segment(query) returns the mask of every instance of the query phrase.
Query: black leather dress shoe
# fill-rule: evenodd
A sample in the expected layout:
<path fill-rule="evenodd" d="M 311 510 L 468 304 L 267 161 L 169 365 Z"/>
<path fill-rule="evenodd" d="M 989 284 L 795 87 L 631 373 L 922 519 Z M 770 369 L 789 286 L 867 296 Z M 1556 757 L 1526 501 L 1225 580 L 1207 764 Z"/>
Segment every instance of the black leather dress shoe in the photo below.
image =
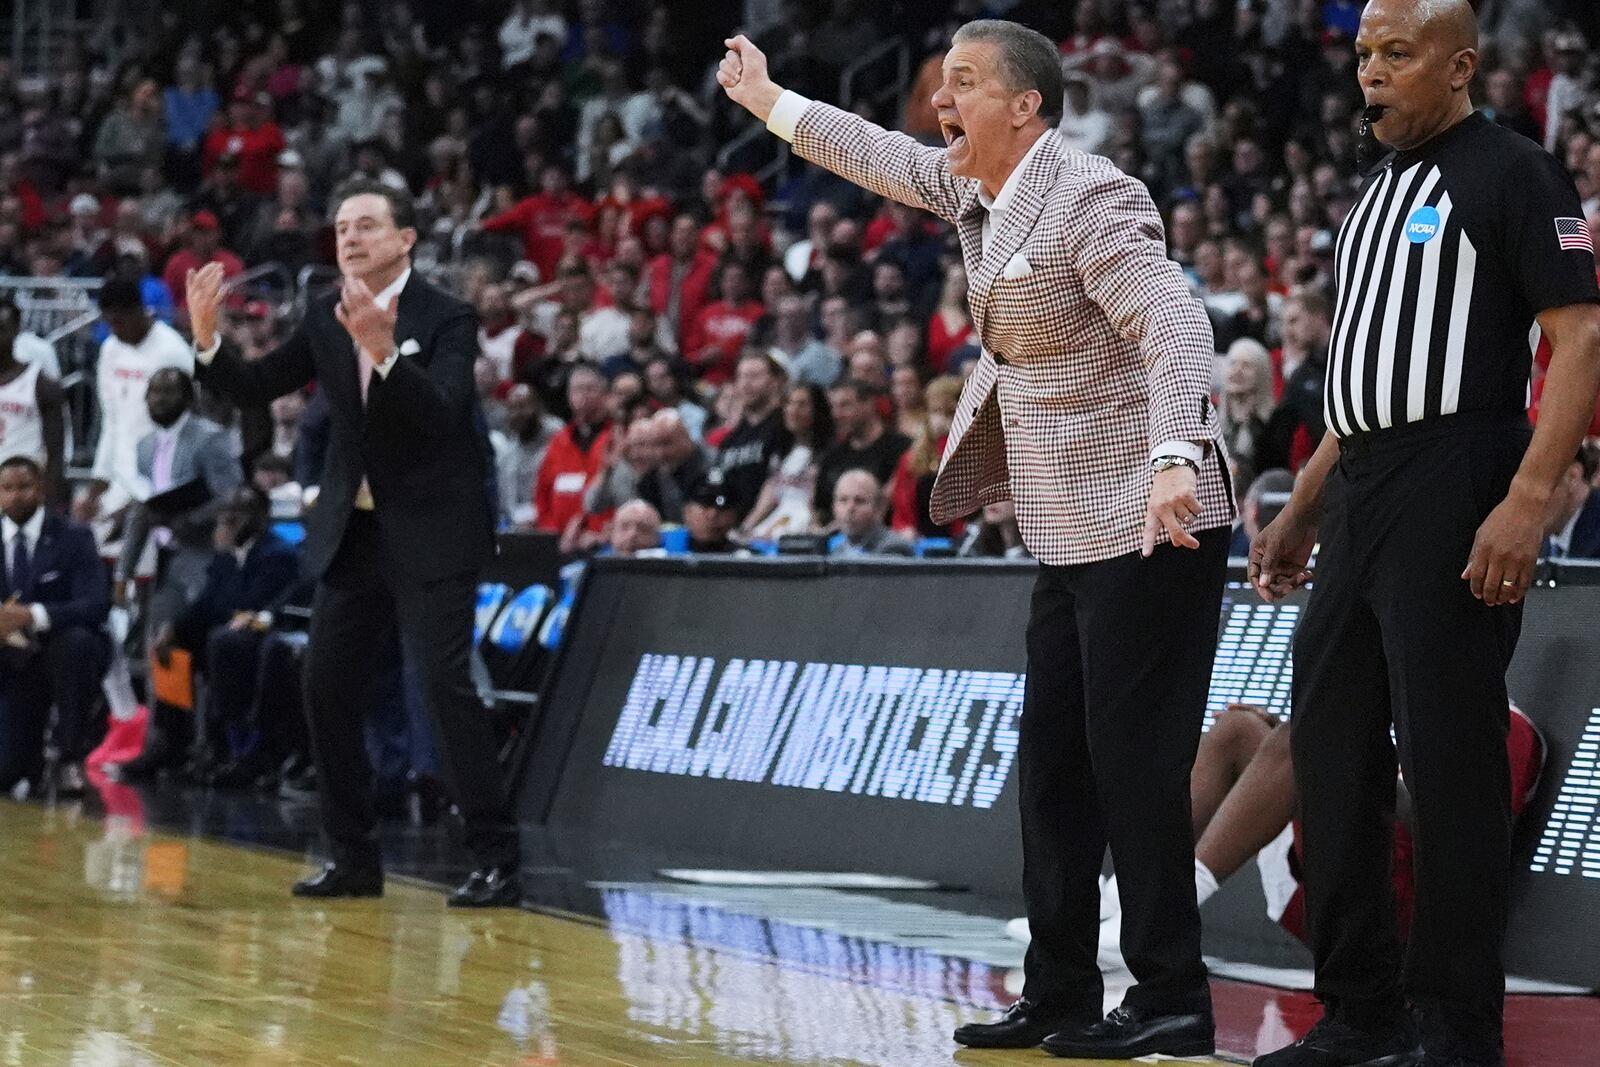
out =
<path fill-rule="evenodd" d="M 1026 998 L 1019 998 L 994 1022 L 965 1024 L 954 1031 L 954 1040 L 963 1045 L 975 1048 L 1029 1048 L 1038 1046 L 1045 1037 L 1064 1029 L 1073 1029 L 1086 1026 L 1096 1018 L 1093 1011 L 1075 1013 L 1044 1007 Z"/>
<path fill-rule="evenodd" d="M 1081 1029 L 1067 1030 L 1047 1036 L 1040 1042 L 1045 1051 L 1057 1056 L 1084 1059 L 1130 1059 L 1158 1054 L 1179 1057 L 1214 1054 L 1214 1019 L 1211 1013 L 1175 1014 L 1158 1014 L 1123 1006 L 1114 1010 L 1104 1019 Z"/>
<path fill-rule="evenodd" d="M 450 907 L 519 907 L 523 898 L 519 874 L 516 868 L 507 865 L 473 871 L 464 883 L 449 896 L 447 902 Z"/>
<path fill-rule="evenodd" d="M 292 888 L 292 894 L 299 897 L 318 898 L 342 898 L 381 897 L 383 893 L 383 875 L 381 869 L 354 865 L 346 863 L 328 863 L 318 874 L 298 882 Z"/>

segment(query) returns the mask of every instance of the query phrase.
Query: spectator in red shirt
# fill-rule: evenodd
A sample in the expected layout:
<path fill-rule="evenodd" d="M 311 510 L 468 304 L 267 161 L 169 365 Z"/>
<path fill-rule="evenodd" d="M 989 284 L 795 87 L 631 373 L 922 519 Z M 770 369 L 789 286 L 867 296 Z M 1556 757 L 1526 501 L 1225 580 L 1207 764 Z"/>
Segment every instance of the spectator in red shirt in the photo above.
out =
<path fill-rule="evenodd" d="M 716 263 L 715 256 L 699 248 L 699 225 L 693 214 L 681 213 L 672 221 L 668 251 L 654 258 L 648 266 L 647 283 L 651 310 L 666 323 L 677 352 L 683 351 L 683 344 L 705 304 Z"/>
<path fill-rule="evenodd" d="M 684 351 L 690 363 L 699 369 L 702 380 L 711 385 L 721 385 L 731 378 L 737 359 L 754 325 L 766 311 L 752 295 L 750 276 L 741 264 L 729 262 L 720 269 L 721 298 L 706 306 L 700 313 L 684 342 Z"/>
<path fill-rule="evenodd" d="M 485 219 L 481 225 L 484 231 L 494 233 L 510 233 L 520 236 L 523 242 L 523 257 L 538 268 L 541 282 L 553 280 L 567 242 L 567 230 L 570 219 L 580 219 L 586 228 L 594 215 L 593 205 L 571 190 L 567 171 L 559 164 L 548 164 L 540 172 L 540 193 L 525 198 L 505 211 Z"/>
<path fill-rule="evenodd" d="M 553 439 L 540 466 L 534 488 L 535 529 L 562 535 L 573 519 L 583 516 L 584 489 L 605 464 L 610 444 L 611 428 L 605 417 L 607 393 L 605 380 L 597 368 L 585 362 L 572 364 L 568 374 L 567 399 L 573 415 L 568 423 Z"/>
<path fill-rule="evenodd" d="M 163 280 L 172 293 L 176 308 L 186 308 L 186 279 L 189 274 L 214 261 L 222 264 L 224 278 L 231 278 L 243 273 L 245 266 L 238 256 L 221 246 L 220 224 L 216 215 L 208 210 L 199 210 L 192 218 L 186 245 L 170 257 L 163 275 Z"/>
<path fill-rule="evenodd" d="M 895 532 L 907 538 L 960 536 L 953 527 L 939 526 L 931 520 L 928 506 L 934 479 L 938 469 L 963 385 L 962 379 L 946 375 L 929 382 L 924 391 L 925 409 L 922 426 L 896 468 L 891 487 L 892 507 L 891 526 Z"/>
<path fill-rule="evenodd" d="M 967 305 L 967 278 L 963 267 L 953 266 L 947 270 L 939 304 L 928 321 L 926 352 L 929 369 L 937 375 L 947 370 L 951 355 L 972 337 L 973 327 Z"/>
<path fill-rule="evenodd" d="M 238 186 L 255 196 L 266 197 L 275 194 L 277 181 L 276 158 L 287 145 L 282 131 L 270 117 L 270 97 L 241 85 L 235 92 L 230 106 L 228 122 L 206 136 L 202 169 L 208 177 L 220 158 L 227 154 L 238 158 Z"/>

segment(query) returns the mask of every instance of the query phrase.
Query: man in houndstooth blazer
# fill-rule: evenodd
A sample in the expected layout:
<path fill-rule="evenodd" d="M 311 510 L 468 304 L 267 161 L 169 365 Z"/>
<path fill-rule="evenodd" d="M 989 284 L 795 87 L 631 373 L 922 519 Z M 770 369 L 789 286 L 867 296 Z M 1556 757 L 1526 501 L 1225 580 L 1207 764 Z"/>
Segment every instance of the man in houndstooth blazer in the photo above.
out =
<path fill-rule="evenodd" d="M 1015 23 L 983 19 L 956 32 L 933 103 L 949 143 L 942 151 L 774 85 L 762 54 L 742 36 L 731 39 L 718 76 L 727 93 L 808 159 L 873 191 L 944 218 L 958 230 L 970 283 L 969 306 L 984 352 L 961 397 L 930 504 L 935 521 L 949 521 L 1012 498 L 1025 544 L 1042 563 L 1027 634 L 1028 675 L 1018 754 L 1024 847 L 1023 881 L 1031 936 L 1023 997 L 995 1023 L 961 1027 L 955 1040 L 978 1047 L 1028 1047 L 1082 1058 L 1209 1054 L 1214 1032 L 1196 903 L 1188 786 L 1207 697 L 1234 504 L 1210 393 L 1215 345 L 1207 317 L 1165 252 L 1163 226 L 1146 188 L 1103 159 L 1064 149 L 1054 131 L 1063 100 L 1059 55 L 1047 38 Z M 1124 913 L 1122 949 L 1137 983 L 1110 1017 L 1100 1020 L 1103 986 L 1097 963 L 1100 867 L 1108 844 L 1117 870 Z"/>

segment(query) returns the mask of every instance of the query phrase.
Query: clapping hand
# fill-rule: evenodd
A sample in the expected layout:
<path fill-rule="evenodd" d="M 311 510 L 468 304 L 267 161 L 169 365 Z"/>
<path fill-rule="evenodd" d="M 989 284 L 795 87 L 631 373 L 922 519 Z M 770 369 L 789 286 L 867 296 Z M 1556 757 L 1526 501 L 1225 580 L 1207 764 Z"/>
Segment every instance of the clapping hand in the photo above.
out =
<path fill-rule="evenodd" d="M 214 262 L 195 270 L 189 270 L 186 275 L 185 297 L 193 339 L 197 349 L 203 352 L 214 344 L 224 281 L 223 265 L 219 262 Z"/>
<path fill-rule="evenodd" d="M 740 34 L 724 41 L 727 51 L 719 66 L 716 77 L 730 99 L 748 110 L 763 122 L 767 120 L 773 107 L 783 92 L 769 77 L 767 56 L 744 35 Z"/>
<path fill-rule="evenodd" d="M 391 297 L 387 307 L 380 306 L 369 287 L 360 278 L 348 277 L 342 282 L 339 302 L 335 309 L 336 316 L 356 345 L 375 364 L 382 364 L 395 350 L 394 336 L 398 297 Z"/>

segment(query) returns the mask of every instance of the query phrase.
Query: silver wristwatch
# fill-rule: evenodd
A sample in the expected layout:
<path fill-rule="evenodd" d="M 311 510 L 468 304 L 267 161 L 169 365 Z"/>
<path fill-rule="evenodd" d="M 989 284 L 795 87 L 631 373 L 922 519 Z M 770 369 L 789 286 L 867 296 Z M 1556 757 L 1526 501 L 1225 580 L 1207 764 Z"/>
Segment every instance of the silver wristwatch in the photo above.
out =
<path fill-rule="evenodd" d="M 1198 465 L 1188 457 L 1177 455 L 1165 455 L 1154 458 L 1151 463 L 1152 474 L 1157 474 L 1177 466 L 1183 466 L 1187 467 L 1198 476 L 1199 472 Z"/>

